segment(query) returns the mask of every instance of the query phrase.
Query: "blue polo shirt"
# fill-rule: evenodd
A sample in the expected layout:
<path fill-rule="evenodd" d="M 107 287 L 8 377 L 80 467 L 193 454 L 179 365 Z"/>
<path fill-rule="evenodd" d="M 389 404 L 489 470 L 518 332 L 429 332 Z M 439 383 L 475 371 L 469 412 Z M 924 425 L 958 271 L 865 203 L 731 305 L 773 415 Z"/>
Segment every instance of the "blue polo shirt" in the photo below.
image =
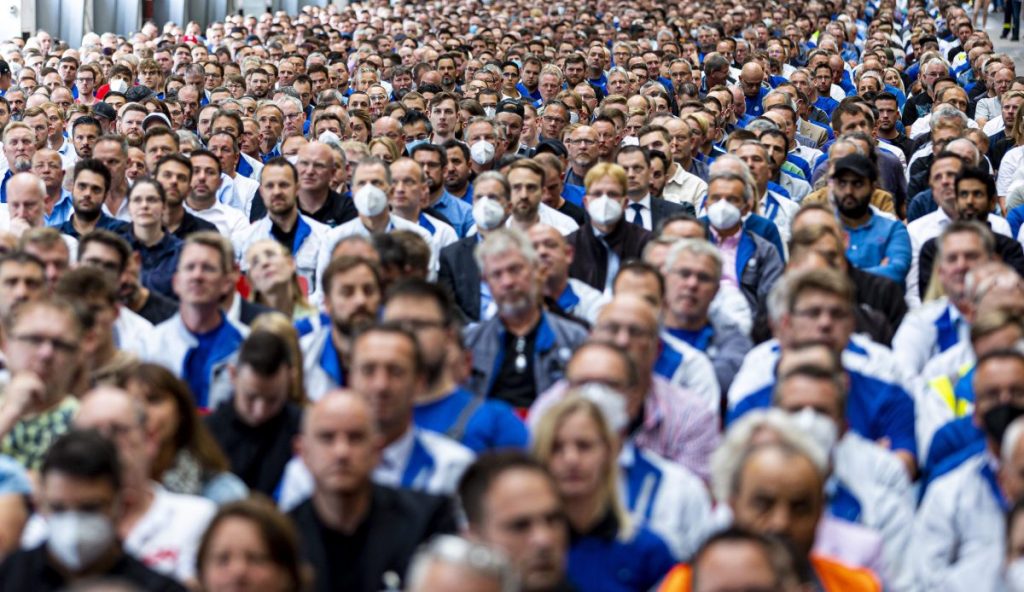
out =
<path fill-rule="evenodd" d="M 886 277 L 902 285 L 910 268 L 912 251 L 908 232 L 903 223 L 875 214 L 866 225 L 855 228 L 843 225 L 849 237 L 849 245 L 846 253 L 848 258 L 854 266 L 863 271 Z M 882 266 L 882 260 L 888 258 L 888 265 Z"/>

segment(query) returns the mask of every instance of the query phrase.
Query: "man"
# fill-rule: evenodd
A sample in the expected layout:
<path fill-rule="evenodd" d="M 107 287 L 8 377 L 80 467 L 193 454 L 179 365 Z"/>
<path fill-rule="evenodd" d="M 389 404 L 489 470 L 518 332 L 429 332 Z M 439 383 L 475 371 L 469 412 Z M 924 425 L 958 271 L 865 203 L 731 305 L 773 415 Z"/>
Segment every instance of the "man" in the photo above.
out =
<path fill-rule="evenodd" d="M 207 141 L 207 148 L 219 159 L 221 166 L 221 181 L 216 193 L 218 201 L 244 213 L 248 217 L 254 208 L 254 201 L 259 189 L 259 179 L 251 179 L 237 172 L 240 154 L 238 140 L 235 136 L 227 132 L 214 132 Z"/>
<path fill-rule="evenodd" d="M 769 152 L 765 144 L 755 141 L 744 141 L 734 150 L 734 154 L 746 164 L 755 183 L 755 196 L 753 212 L 767 219 L 775 225 L 782 240 L 787 242 L 791 235 L 790 227 L 792 219 L 799 207 L 795 202 L 782 194 L 770 189 L 769 184 L 772 174 L 772 169 L 769 163 Z"/>
<path fill-rule="evenodd" d="M 423 353 L 427 382 L 426 387 L 416 393 L 414 419 L 418 427 L 440 433 L 462 443 L 475 452 L 503 448 L 524 448 L 527 444 L 526 428 L 509 406 L 499 401 L 480 399 L 457 384 L 453 372 L 458 360 L 452 359 L 461 354 L 450 297 L 441 287 L 421 280 L 408 280 L 392 286 L 381 317 L 386 322 L 409 327 L 415 334 Z"/>
<path fill-rule="evenodd" d="M 379 447 L 382 436 L 378 430 L 371 405 L 361 397 L 350 392 L 336 392 L 317 403 L 309 411 L 296 446 L 313 479 L 312 496 L 290 514 L 301 535 L 303 555 L 313 566 L 318 576 L 316 590 L 323 592 L 342 589 L 371 590 L 386 586 L 385 572 L 404 573 L 417 546 L 436 533 L 451 532 L 454 528 L 453 517 L 446 501 L 442 498 L 375 484 L 370 477 L 381 456 Z"/>
<path fill-rule="evenodd" d="M 371 157 L 359 162 L 356 166 L 352 176 L 353 201 L 358 213 L 357 217 L 328 231 L 325 235 L 317 258 L 316 275 L 320 277 L 329 263 L 331 252 L 336 244 L 344 238 L 355 235 L 369 236 L 378 232 L 390 233 L 396 230 L 409 230 L 422 238 L 430 245 L 432 236 L 417 224 L 391 214 L 388 205 L 394 190 L 390 168 L 388 164 L 382 160 Z M 432 262 L 436 260 L 436 250 L 432 254 Z"/>
<path fill-rule="evenodd" d="M 26 172 L 30 170 L 33 157 L 37 149 L 35 132 L 27 124 L 16 122 L 7 125 L 3 131 L 3 154 L 6 161 L 6 169 L 0 182 L 0 203 L 6 203 L 7 184 L 15 172 Z"/>
<path fill-rule="evenodd" d="M 424 142 L 416 145 L 411 151 L 410 157 L 422 168 L 427 184 L 426 206 L 425 211 L 436 217 L 442 217 L 448 221 L 455 230 L 459 238 L 467 237 L 473 224 L 472 206 L 465 201 L 457 198 L 445 191 L 444 176 L 445 170 L 448 166 L 448 158 L 446 150 L 438 146 Z"/>
<path fill-rule="evenodd" d="M 44 591 L 63 590 L 79 581 L 110 578 L 134 584 L 145 590 L 183 592 L 187 589 L 183 585 L 153 571 L 138 559 L 127 553 L 113 532 L 125 511 L 120 499 L 122 491 L 122 472 L 117 450 L 111 441 L 94 432 L 77 430 L 68 433 L 56 440 L 49 450 L 42 465 L 40 485 L 37 492 L 41 513 L 54 530 L 49 540 L 33 548 L 14 552 L 0 566 L 0 584 L 6 589 L 30 589 Z M 89 546 L 82 546 L 72 530 L 87 520 L 105 537 L 90 540 Z"/>
<path fill-rule="evenodd" d="M 911 373 L 918 373 L 932 357 L 952 347 L 967 337 L 969 329 L 964 313 L 969 303 L 965 300 L 966 275 L 970 270 L 994 257 L 994 239 L 992 233 L 978 222 L 965 220 L 953 222 L 945 227 L 938 239 L 933 239 L 938 257 L 936 273 L 943 295 L 926 303 L 910 312 L 903 320 L 893 339 L 894 353 L 901 366 Z"/>
<path fill-rule="evenodd" d="M 23 302 L 10 311 L 4 321 L 4 340 L 2 348 L 11 380 L 4 390 L 4 399 L 0 409 L 0 452 L 13 458 L 28 470 L 36 470 L 40 468 L 49 444 L 68 429 L 79 402 L 70 395 L 73 380 L 78 368 L 78 343 L 83 331 L 71 304 L 64 301 L 41 299 Z M 5 262 L 0 268 L 4 279 L 10 278 L 8 269 L 13 262 Z"/>
<path fill-rule="evenodd" d="M 157 449 L 147 446 L 146 413 L 143 402 L 125 391 L 112 387 L 99 387 L 86 394 L 74 420 L 74 428 L 95 430 L 115 444 L 120 461 L 120 497 L 121 511 L 115 530 L 123 536 L 125 551 L 156 571 L 184 582 L 196 577 L 196 558 L 203 533 L 216 512 L 216 504 L 202 497 L 171 492 L 152 479 L 150 470 Z M 48 524 L 49 536 L 59 536 L 58 524 Z"/>
<path fill-rule="evenodd" d="M 16 251 L 0 257 L 0 318 L 8 318 L 14 308 L 22 303 L 36 299 L 43 295 L 46 285 L 44 264 L 35 256 L 22 252 Z M 4 329 L 0 325 L 0 336 Z"/>
<path fill-rule="evenodd" d="M 466 347 L 473 352 L 473 367 L 468 388 L 480 396 L 496 398 L 518 408 L 528 407 L 537 396 L 560 378 L 570 354 L 587 336 L 579 325 L 546 313 L 543 309 L 538 278 L 539 259 L 527 237 L 517 230 L 502 229 L 490 233 L 476 248 L 475 255 L 482 279 L 486 282 L 497 309 L 495 317 L 470 328 L 466 335 Z"/>
<path fill-rule="evenodd" d="M 437 590 L 445 590 L 449 592 L 506 592 L 518 588 L 518 579 L 507 559 L 499 553 L 487 547 L 457 537 L 440 535 L 431 540 L 429 544 L 419 550 L 412 560 L 408 573 L 406 588 L 410 592 L 429 592 Z"/>
<path fill-rule="evenodd" d="M 650 176 L 651 172 L 651 160 L 649 151 L 639 146 L 626 146 L 619 149 L 615 157 L 615 163 L 622 167 L 627 176 L 627 204 L 629 222 L 642 227 L 646 230 L 652 232 L 660 225 L 665 218 L 679 212 L 688 211 L 692 214 L 692 204 L 679 204 L 651 196 Z"/>
<path fill-rule="evenodd" d="M 234 358 L 238 347 L 248 333 L 247 328 L 229 319 L 220 308 L 224 295 L 233 291 L 233 262 L 230 247 L 222 236 L 211 232 L 201 232 L 188 236 L 182 248 L 173 280 L 173 288 L 180 301 L 178 315 L 156 326 L 140 358 L 160 364 L 188 382 L 198 407 L 202 409 L 213 409 L 230 395 L 227 367 Z"/>
<path fill-rule="evenodd" d="M 433 132 L 430 140 L 430 144 L 443 145 L 448 141 L 455 139 L 455 129 L 458 117 L 458 98 L 450 92 L 442 92 L 433 96 L 429 102 L 429 119 Z"/>
<path fill-rule="evenodd" d="M 976 222 L 990 229 L 989 215 L 995 209 L 996 203 L 995 184 L 991 174 L 981 168 L 966 166 L 955 178 L 956 202 L 956 214 L 954 220 Z M 1024 275 L 1024 253 L 1019 242 L 1001 233 L 993 232 L 995 252 L 999 259 Z M 933 238 L 924 243 L 919 254 L 919 292 L 923 299 L 932 275 L 937 248 L 937 239 Z"/>
<path fill-rule="evenodd" d="M 768 188 L 774 193 L 787 197 L 794 202 L 801 202 L 811 191 L 811 187 L 806 180 L 810 175 L 810 165 L 799 157 L 789 152 L 790 138 L 780 129 L 767 128 L 759 131 L 758 140 L 764 147 L 768 154 L 769 178 Z M 782 110 L 775 110 L 764 119 L 781 118 Z"/>
<path fill-rule="evenodd" d="M 584 202 L 591 219 L 581 228 L 567 238 L 574 250 L 575 256 L 570 269 L 570 275 L 583 281 L 598 290 L 609 293 L 621 263 L 641 256 L 644 247 L 652 236 L 648 231 L 637 225 L 626 222 L 622 216 L 627 198 L 628 182 L 626 173 L 619 165 L 608 163 L 598 163 L 591 168 L 586 177 Z"/>
<path fill-rule="evenodd" d="M 554 228 L 545 224 L 536 224 L 529 229 L 528 234 L 540 261 L 540 270 L 544 279 L 543 296 L 552 310 L 593 324 L 600 308 L 606 301 L 604 294 L 578 279 L 569 277 L 569 269 L 575 253 L 563 235 Z"/>
<path fill-rule="evenodd" d="M 770 406 L 772 388 L 776 381 L 774 369 L 781 350 L 796 348 L 807 343 L 824 343 L 841 361 L 849 381 L 849 401 L 847 405 L 847 420 L 851 429 L 870 440 L 887 439 L 891 448 L 904 464 L 909 474 L 913 474 L 916 463 L 917 448 L 914 427 L 914 403 L 902 386 L 903 370 L 892 360 L 892 351 L 860 337 L 853 337 L 854 300 L 852 283 L 843 275 L 832 269 L 812 269 L 787 275 L 778 289 L 785 298 L 784 310 L 774 312 L 772 322 L 777 339 L 760 344 L 749 352 L 734 379 L 729 394 L 729 422 L 734 421 L 750 409 Z"/>
<path fill-rule="evenodd" d="M 878 215 L 871 206 L 871 197 L 877 187 L 877 167 L 868 157 L 855 153 L 840 158 L 832 164 L 829 188 L 838 214 L 849 243 L 845 254 L 853 265 L 864 271 L 886 277 L 900 284 L 904 282 L 911 261 L 910 240 L 905 226 L 900 221 Z"/>
<path fill-rule="evenodd" d="M 874 106 L 878 110 L 877 135 L 879 141 L 887 143 L 903 152 L 906 159 L 910 159 L 914 151 L 914 143 L 902 132 L 896 126 L 900 116 L 900 112 L 897 97 L 888 92 L 883 92 L 876 95 L 874 101 Z"/>
<path fill-rule="evenodd" d="M 730 451 L 730 471 L 715 475 L 715 490 L 726 495 L 734 526 L 762 534 L 780 536 L 792 546 L 792 551 L 800 563 L 806 562 L 810 573 L 801 574 L 825 592 L 861 592 L 880 591 L 881 587 L 874 574 L 869 571 L 850 567 L 838 561 L 813 552 L 817 529 L 825 502 L 825 472 L 821 462 L 821 451 L 814 448 L 804 450 L 787 443 L 771 443 L 753 447 L 748 446 Z M 667 576 L 660 590 L 666 592 L 690 590 L 692 578 L 688 568 L 680 565 Z"/>
<path fill-rule="evenodd" d="M 8 186 L 11 190 L 8 197 L 7 210 L 9 217 L 8 231 L 20 238 L 28 229 L 44 227 L 44 219 L 47 197 L 45 184 L 39 177 L 32 173 L 16 173 L 10 180 Z M 78 242 L 66 235 L 62 235 L 69 248 L 72 252 Z"/>
<path fill-rule="evenodd" d="M 116 219 L 103 212 L 104 201 L 108 189 L 113 182 L 110 171 L 103 162 L 96 159 L 87 158 L 78 161 L 74 167 L 72 186 L 72 201 L 74 214 L 58 228 L 63 233 L 77 239 L 97 228 L 123 233 L 130 227 L 126 222 Z"/>
<path fill-rule="evenodd" d="M 82 363 L 85 369 L 84 376 L 88 384 L 107 384 L 122 381 L 126 378 L 128 371 L 139 362 L 134 354 L 119 347 L 115 326 L 120 312 L 118 301 L 118 286 L 112 273 L 98 270 L 90 266 L 82 266 L 65 272 L 54 287 L 54 296 L 61 298 L 78 301 L 92 313 L 93 317 L 89 332 L 88 348 L 83 348 Z"/>
<path fill-rule="evenodd" d="M 694 592 L 713 592 L 725 590 L 774 590 L 778 592 L 795 592 L 800 589 L 793 559 L 780 542 L 773 538 L 759 535 L 747 530 L 732 527 L 709 537 L 694 556 L 691 567 Z"/>
<path fill-rule="evenodd" d="M 598 143 L 597 132 L 588 125 L 582 125 L 574 129 L 565 140 L 569 153 L 569 166 L 566 172 L 564 182 L 568 185 L 585 186 L 584 181 L 589 170 L 597 162 L 598 150 Z"/>
<path fill-rule="evenodd" d="M 506 172 L 511 191 L 511 215 L 506 225 L 527 232 L 536 224 L 543 224 L 556 228 L 564 235 L 568 235 L 580 228 L 573 219 L 543 203 L 543 194 L 548 174 L 543 167 L 532 160 L 520 159 L 510 165 Z"/>
<path fill-rule="evenodd" d="M 934 481 L 925 494 L 915 520 L 910 560 L 916 580 L 927 586 L 945 582 L 963 589 L 977 582 L 990 582 L 999 572 L 1006 543 L 999 526 L 1005 525 L 1005 512 L 1019 502 L 1024 491 L 1020 486 L 1019 469 L 1023 422 L 1017 417 L 1024 402 L 1019 394 L 1019 381 L 1024 379 L 1024 357 L 1015 350 L 996 350 L 978 359 L 973 384 L 978 405 L 989 408 L 982 421 L 986 444 L 984 450 L 965 461 L 957 468 Z"/>
<path fill-rule="evenodd" d="M 677 159 L 677 152 L 681 155 L 686 152 L 686 147 L 676 140 L 666 127 L 653 125 L 642 128 L 638 131 L 639 145 L 650 150 L 658 150 L 672 156 L 672 166 L 665 172 L 666 180 L 662 194 L 664 199 L 678 204 L 689 203 L 695 207 L 707 189 L 707 184 L 704 179 L 685 168 L 683 162 L 685 158 Z M 691 140 L 689 152 L 691 163 L 695 161 L 693 154 L 695 147 Z M 684 130 L 680 129 L 676 132 L 682 136 Z M 691 130 L 691 137 L 696 137 Z"/>
<path fill-rule="evenodd" d="M 45 149 L 36 152 L 32 160 L 32 173 L 43 181 L 45 190 L 43 213 L 43 219 L 46 226 L 59 226 L 71 218 L 73 211 L 73 200 L 71 192 L 63 187 L 64 171 L 60 154 L 53 150 Z"/>
<path fill-rule="evenodd" d="M 274 495 L 280 482 L 285 468 L 293 453 L 293 441 L 299 432 L 302 410 L 298 404 L 290 399 L 293 392 L 294 367 L 302 361 L 294 359 L 291 351 L 283 339 L 267 331 L 255 331 L 240 345 L 237 362 L 229 368 L 234 395 L 204 419 L 212 434 L 228 458 L 231 471 L 243 480 L 249 488 L 269 496 Z"/>
<path fill-rule="evenodd" d="M 438 283 L 448 289 L 463 316 L 470 321 L 486 320 L 492 318 L 498 309 L 488 286 L 482 279 L 474 257 L 474 251 L 480 241 L 492 232 L 505 227 L 511 211 L 510 198 L 511 190 L 508 180 L 495 170 L 481 174 L 476 180 L 476 191 L 472 194 L 474 216 L 477 233 L 466 237 L 443 249 L 440 255 L 440 268 L 438 276 Z"/>
<path fill-rule="evenodd" d="M 472 204 L 473 196 L 473 182 L 471 182 L 472 170 L 469 165 L 470 159 L 470 150 L 465 144 L 457 140 L 452 139 L 445 142 L 442 147 L 446 152 L 448 163 L 444 171 L 444 185 L 446 194 Z"/>
<path fill-rule="evenodd" d="M 110 182 L 102 206 L 104 214 L 118 220 L 129 222 L 131 217 L 128 211 L 128 202 L 127 198 L 128 186 L 128 180 L 125 173 L 128 162 L 128 147 L 123 137 L 119 136 L 103 136 L 96 142 L 93 152 L 93 158 L 103 163 L 110 172 Z"/>
<path fill-rule="evenodd" d="M 206 150 L 192 151 L 189 159 L 191 166 L 191 175 L 190 190 L 185 200 L 184 207 L 191 214 L 214 225 L 220 233 L 233 241 L 238 240 L 249 227 L 248 219 L 242 212 L 219 201 L 217 197 L 217 191 L 221 183 L 221 162 L 215 154 Z"/>
<path fill-rule="evenodd" d="M 357 217 L 357 213 L 349 192 L 340 193 L 331 188 L 331 183 L 336 173 L 335 161 L 331 147 L 320 142 L 310 142 L 299 149 L 295 166 L 299 173 L 298 206 L 302 214 L 330 228 L 336 227 Z"/>
<path fill-rule="evenodd" d="M 190 160 L 181 154 L 171 154 L 161 158 L 157 162 L 154 173 L 156 180 L 164 189 L 166 196 L 166 206 L 163 212 L 163 220 L 165 229 L 179 239 L 183 240 L 192 233 L 203 231 L 217 231 L 217 227 L 212 223 L 198 217 L 185 209 L 184 203 L 189 195 L 192 176 L 192 168 Z"/>
<path fill-rule="evenodd" d="M 707 354 L 713 365 L 722 392 L 727 393 L 734 377 L 741 365 L 744 357 L 754 344 L 743 331 L 723 317 L 715 318 L 711 317 L 711 305 L 720 288 L 722 275 L 723 260 L 720 252 L 706 241 L 698 239 L 682 239 L 670 248 L 663 269 L 665 280 L 665 330 L 672 336 Z"/>
<path fill-rule="evenodd" d="M 427 187 L 426 178 L 421 167 L 412 159 L 403 157 L 396 160 L 389 166 L 393 187 L 389 202 L 390 210 L 395 216 L 416 224 L 429 233 L 432 252 L 438 253 L 442 249 L 458 240 L 454 228 L 449 224 L 423 211 Z"/>
<path fill-rule="evenodd" d="M 258 241 L 272 237 L 289 251 L 294 261 L 296 271 L 311 287 L 316 285 L 316 260 L 328 227 L 300 213 L 298 207 L 297 195 L 299 184 L 299 174 L 295 166 L 285 159 L 278 157 L 267 162 L 260 173 L 259 190 L 268 208 L 267 215 L 254 223 L 234 239 L 234 250 L 243 263 L 243 271 L 247 271 L 245 255 L 251 245 Z M 214 134 L 221 137 L 227 134 Z"/>
<path fill-rule="evenodd" d="M 717 246 L 725 261 L 735 261 L 735 266 L 724 265 L 722 272 L 724 280 L 738 287 L 742 292 L 755 318 L 767 312 L 767 297 L 782 273 L 782 263 L 781 256 L 774 246 L 759 235 L 745 228 L 743 218 L 752 208 L 754 188 L 747 182 L 747 176 L 717 170 L 712 172 L 705 204 L 712 242 Z"/>
<path fill-rule="evenodd" d="M 466 472 L 459 485 L 458 499 L 466 519 L 465 537 L 504 553 L 518 573 L 522 592 L 568 592 L 574 589 L 565 581 L 565 565 L 569 544 L 568 526 L 558 488 L 548 471 L 536 460 L 520 452 L 503 452 L 481 456 Z"/>

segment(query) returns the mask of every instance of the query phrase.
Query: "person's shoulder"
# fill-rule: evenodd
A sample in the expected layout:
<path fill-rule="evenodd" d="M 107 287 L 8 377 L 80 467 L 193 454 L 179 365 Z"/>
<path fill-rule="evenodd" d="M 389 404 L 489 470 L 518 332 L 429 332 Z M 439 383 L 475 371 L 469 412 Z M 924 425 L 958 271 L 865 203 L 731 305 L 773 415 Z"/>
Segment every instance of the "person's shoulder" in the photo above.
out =
<path fill-rule="evenodd" d="M 177 581 L 155 571 L 130 555 L 125 553 L 116 566 L 116 574 L 109 574 L 137 585 L 148 592 L 184 592 L 189 590 Z"/>
<path fill-rule="evenodd" d="M 449 497 L 403 488 L 397 488 L 378 484 L 374 484 L 373 496 L 383 513 L 401 522 L 405 517 L 414 516 L 431 516 L 451 510 L 451 501 Z M 299 511 L 303 507 L 301 506 L 293 512 Z"/>
<path fill-rule="evenodd" d="M 162 488 L 157 488 L 153 507 L 159 507 L 161 511 L 174 516 L 176 521 L 188 516 L 188 523 L 199 519 L 208 520 L 216 513 L 217 507 L 215 503 L 205 498 L 195 495 L 172 492 Z"/>
<path fill-rule="evenodd" d="M 811 560 L 815 570 L 827 590 L 841 590 L 845 592 L 867 592 L 882 591 L 881 586 L 875 574 L 868 569 L 850 566 L 833 559 L 812 554 Z"/>

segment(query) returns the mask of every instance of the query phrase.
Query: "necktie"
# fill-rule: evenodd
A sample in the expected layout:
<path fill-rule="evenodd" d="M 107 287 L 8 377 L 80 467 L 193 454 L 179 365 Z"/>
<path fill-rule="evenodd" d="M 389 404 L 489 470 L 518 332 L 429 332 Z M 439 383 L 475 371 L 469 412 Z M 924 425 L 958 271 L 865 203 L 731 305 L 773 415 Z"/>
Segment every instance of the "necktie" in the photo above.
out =
<path fill-rule="evenodd" d="M 644 226 L 643 222 L 642 213 L 644 206 L 638 203 L 634 203 L 629 206 L 635 212 L 631 221 L 634 224 L 642 227 Z"/>

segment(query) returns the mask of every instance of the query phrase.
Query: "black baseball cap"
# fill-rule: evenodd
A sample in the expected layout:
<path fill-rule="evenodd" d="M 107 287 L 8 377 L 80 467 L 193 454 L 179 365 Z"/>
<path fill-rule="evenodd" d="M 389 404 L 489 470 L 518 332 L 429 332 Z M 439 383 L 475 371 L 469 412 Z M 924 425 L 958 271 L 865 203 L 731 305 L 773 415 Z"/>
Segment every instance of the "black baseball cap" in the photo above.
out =
<path fill-rule="evenodd" d="M 877 180 L 878 174 L 877 166 L 867 157 L 860 154 L 854 153 L 843 157 L 837 160 L 833 165 L 835 176 L 842 172 L 850 172 L 873 181 Z"/>
<path fill-rule="evenodd" d="M 110 121 L 116 120 L 117 114 L 114 108 L 109 104 L 101 101 L 94 104 L 92 108 L 93 115 L 96 117 L 101 117 Z"/>
<path fill-rule="evenodd" d="M 549 152 L 561 158 L 567 157 L 568 153 L 566 147 L 561 141 L 550 139 L 546 139 L 539 142 L 536 150 L 536 154 L 540 154 L 545 152 Z"/>
<path fill-rule="evenodd" d="M 504 112 L 516 114 L 521 118 L 525 118 L 525 111 L 523 105 L 518 101 L 511 99 L 506 99 L 499 102 L 496 107 L 496 113 L 502 113 Z"/>

